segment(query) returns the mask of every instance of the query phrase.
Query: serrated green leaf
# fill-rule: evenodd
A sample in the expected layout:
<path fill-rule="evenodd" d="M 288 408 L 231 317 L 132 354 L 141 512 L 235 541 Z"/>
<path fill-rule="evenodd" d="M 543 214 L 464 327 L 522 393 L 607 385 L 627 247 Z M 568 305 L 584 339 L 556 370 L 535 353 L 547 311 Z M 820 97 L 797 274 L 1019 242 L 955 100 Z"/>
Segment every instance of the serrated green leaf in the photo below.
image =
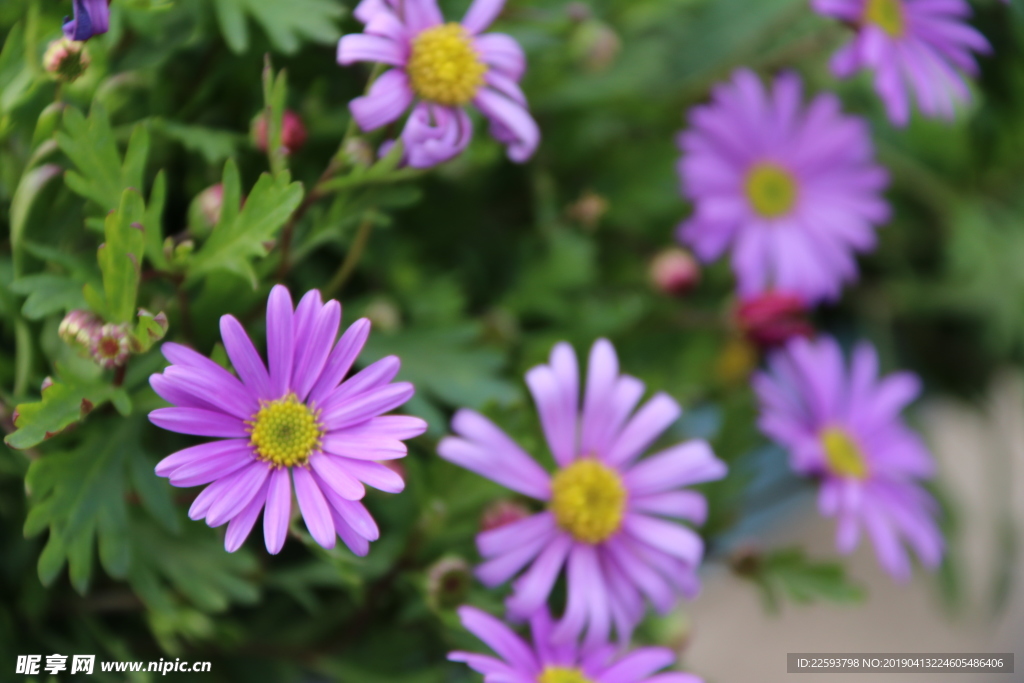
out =
<path fill-rule="evenodd" d="M 77 108 L 70 107 L 64 112 L 64 129 L 57 134 L 58 145 L 76 167 L 76 171 L 66 171 L 65 181 L 72 191 L 95 202 L 105 213 L 118 207 L 124 187 L 122 183 L 122 164 L 108 116 L 102 106 L 96 104 L 87 120 Z"/>
<path fill-rule="evenodd" d="M 123 194 L 119 209 L 108 216 L 105 222 L 105 241 L 98 252 L 98 259 L 103 278 L 106 305 L 105 310 L 110 321 L 120 323 L 130 322 L 134 314 L 145 244 L 144 229 L 145 206 L 140 193 L 134 189 L 126 189 Z"/>
<path fill-rule="evenodd" d="M 119 546 L 127 534 L 127 511 L 125 499 L 125 458 L 139 437 L 140 421 L 123 421 L 113 430 L 96 429 L 80 444 L 71 450 L 54 452 L 32 462 L 25 478 L 33 507 L 25 526 L 25 534 L 38 532 L 44 526 L 50 529 L 50 539 L 39 560 L 39 574 L 44 583 L 52 582 L 66 558 L 72 585 L 82 594 L 88 589 L 93 569 L 93 541 L 99 537 L 101 560 L 106 571 L 114 577 L 123 577 L 128 568 L 124 560 L 125 552 Z"/>
<path fill-rule="evenodd" d="M 16 449 L 30 448 L 55 435 L 82 419 L 93 409 L 112 399 L 117 393 L 124 393 L 106 383 L 94 383 L 90 384 L 58 381 L 44 390 L 41 401 L 17 405 L 16 431 L 4 438 L 7 445 Z"/>
<path fill-rule="evenodd" d="M 214 0 L 214 7 L 225 39 L 231 49 L 238 53 L 246 52 L 249 44 L 249 38 L 246 17 L 252 17 L 264 29 L 275 48 L 285 53 L 293 53 L 299 49 L 303 40 L 324 44 L 336 42 L 341 35 L 336 25 L 344 12 L 343 8 L 330 0 Z"/>
<path fill-rule="evenodd" d="M 285 172 L 276 177 L 266 174 L 261 175 L 241 211 L 229 219 L 233 211 L 227 208 L 235 206 L 231 201 L 238 187 L 237 170 L 232 162 L 227 163 L 224 175 L 224 213 L 220 222 L 202 247 L 191 259 L 188 280 L 192 281 L 219 270 L 231 272 L 243 277 L 256 287 L 258 281 L 251 261 L 268 255 L 267 242 L 273 239 L 302 201 L 303 189 L 300 182 L 290 182 L 290 175 Z"/>
<path fill-rule="evenodd" d="M 249 577 L 256 568 L 254 557 L 243 549 L 235 553 L 226 553 L 217 535 L 201 525 L 187 524 L 180 536 L 170 535 L 160 527 L 146 522 L 133 522 L 131 529 L 133 556 L 128 580 L 136 592 L 149 608 L 158 611 L 171 611 L 177 603 L 179 595 L 183 596 L 197 607 L 208 612 L 224 611 L 232 602 L 253 603 L 259 596 L 258 590 Z"/>
<path fill-rule="evenodd" d="M 216 129 L 197 125 L 187 125 L 168 120 L 158 119 L 154 122 L 157 131 L 180 143 L 188 150 L 201 154 L 208 164 L 217 164 L 223 162 L 235 154 L 241 148 L 248 143 L 248 137 L 244 135 L 233 131 Z"/>

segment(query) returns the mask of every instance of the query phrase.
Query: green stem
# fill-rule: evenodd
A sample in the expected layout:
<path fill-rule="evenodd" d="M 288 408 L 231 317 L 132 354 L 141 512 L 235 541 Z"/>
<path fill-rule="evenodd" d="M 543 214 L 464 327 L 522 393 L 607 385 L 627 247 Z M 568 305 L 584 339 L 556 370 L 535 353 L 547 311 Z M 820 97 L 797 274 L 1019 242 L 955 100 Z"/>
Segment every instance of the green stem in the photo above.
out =
<path fill-rule="evenodd" d="M 346 255 L 345 259 L 323 292 L 325 298 L 330 299 L 335 297 L 341 290 L 355 269 L 359 262 L 371 235 L 374 221 L 371 217 L 365 217 L 359 227 L 357 233 Z"/>

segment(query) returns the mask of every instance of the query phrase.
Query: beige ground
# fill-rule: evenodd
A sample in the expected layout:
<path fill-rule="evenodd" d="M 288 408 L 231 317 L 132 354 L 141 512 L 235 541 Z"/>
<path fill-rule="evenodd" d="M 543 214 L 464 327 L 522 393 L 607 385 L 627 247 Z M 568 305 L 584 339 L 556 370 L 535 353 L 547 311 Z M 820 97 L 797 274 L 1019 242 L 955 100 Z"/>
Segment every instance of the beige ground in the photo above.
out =
<path fill-rule="evenodd" d="M 969 596 L 963 613 L 953 617 L 943 608 L 933 583 L 921 576 L 910 586 L 896 586 L 877 566 L 870 546 L 863 543 L 850 562 L 851 574 L 870 588 L 870 598 L 866 605 L 844 608 L 828 605 L 805 607 L 787 606 L 779 617 L 766 616 L 754 588 L 724 573 L 706 577 L 704 593 L 688 610 L 695 629 L 686 657 L 687 667 L 704 676 L 707 683 L 826 683 L 882 683 L 886 681 L 1024 683 L 1024 568 L 1016 566 L 1017 588 L 1001 616 L 994 618 L 985 612 L 998 553 L 1006 544 L 999 541 L 996 522 L 1008 515 L 1015 517 L 1017 542 L 1024 548 L 1024 384 L 1017 375 L 1009 373 L 995 383 L 986 406 L 978 408 L 939 399 L 923 407 L 918 416 L 939 461 L 943 482 L 961 510 L 964 532 L 961 552 L 967 562 Z M 1016 675 L 919 674 L 786 674 L 786 652 L 1016 652 Z M 833 557 L 832 523 L 818 518 L 812 509 L 791 517 L 773 537 L 753 540 L 766 547 L 802 543 L 814 557 Z"/>

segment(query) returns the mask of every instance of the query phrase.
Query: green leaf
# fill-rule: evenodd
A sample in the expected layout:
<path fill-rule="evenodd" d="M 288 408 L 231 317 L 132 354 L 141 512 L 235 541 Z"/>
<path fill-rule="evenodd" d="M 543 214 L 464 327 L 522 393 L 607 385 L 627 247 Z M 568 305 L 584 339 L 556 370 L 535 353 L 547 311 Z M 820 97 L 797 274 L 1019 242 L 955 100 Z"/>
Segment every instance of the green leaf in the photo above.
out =
<path fill-rule="evenodd" d="M 14 422 L 17 429 L 5 438 L 7 445 L 16 449 L 26 449 L 37 445 L 46 439 L 58 434 L 69 426 L 81 420 L 96 407 L 115 398 L 123 402 L 127 397 L 122 390 L 105 383 L 87 383 L 68 380 L 55 382 L 42 391 L 42 399 L 36 402 L 17 405 L 17 418 Z"/>
<path fill-rule="evenodd" d="M 165 119 L 158 119 L 154 121 L 156 129 L 181 144 L 190 151 L 201 154 L 208 164 L 219 164 L 234 155 L 241 148 L 249 142 L 247 136 L 228 130 L 222 130 L 196 125 L 187 125 Z"/>
<path fill-rule="evenodd" d="M 286 71 L 282 70 L 275 76 L 269 55 L 266 55 L 262 78 L 264 98 L 264 110 L 263 115 L 266 120 L 267 152 L 272 172 L 277 177 L 287 168 L 288 152 L 283 143 L 283 122 L 287 97 L 287 76 Z"/>
<path fill-rule="evenodd" d="M 60 175 L 62 169 L 58 166 L 51 163 L 25 171 L 11 200 L 10 215 L 10 233 L 11 247 L 14 255 L 15 275 L 19 275 L 21 271 L 23 241 L 27 224 L 31 211 L 42 191 L 52 179 Z"/>
<path fill-rule="evenodd" d="M 66 557 L 72 584 L 81 593 L 86 592 L 92 575 L 93 541 L 99 539 L 100 558 L 104 568 L 112 577 L 121 578 L 127 574 L 130 555 L 124 550 L 129 526 L 125 495 L 124 458 L 131 453 L 138 439 L 141 420 L 121 421 L 114 430 L 95 429 L 82 443 L 72 450 L 52 453 L 33 461 L 26 476 L 26 486 L 30 493 L 32 506 L 25 523 L 25 534 L 30 537 L 49 527 L 50 539 L 38 562 L 39 577 L 45 585 L 53 582 Z"/>
<path fill-rule="evenodd" d="M 68 171 L 65 175 L 65 181 L 72 191 L 96 203 L 104 213 L 117 208 L 126 185 L 122 183 L 122 163 L 108 117 L 102 106 L 94 105 L 87 120 L 77 108 L 69 107 L 64 114 L 64 128 L 56 135 L 60 148 L 76 167 L 77 171 Z"/>
<path fill-rule="evenodd" d="M 804 604 L 822 600 L 840 603 L 861 603 L 866 597 L 863 589 L 849 580 L 843 566 L 837 563 L 817 563 L 810 560 L 802 549 L 793 548 L 776 551 L 763 556 L 752 555 L 744 558 L 734 564 L 734 570 L 741 576 L 755 582 L 761 592 L 766 609 L 770 612 L 777 612 L 783 599 L 787 598 L 797 603 Z"/>
<path fill-rule="evenodd" d="M 137 594 L 150 609 L 161 612 L 174 610 L 181 595 L 201 610 L 208 612 L 224 611 L 232 602 L 245 603 L 255 602 L 259 596 L 258 590 L 249 577 L 257 567 L 252 555 L 243 550 L 234 553 L 225 553 L 219 536 L 202 525 L 193 523 L 187 524 L 180 536 L 171 535 L 160 527 L 146 522 L 133 522 L 131 532 L 133 556 L 128 580 Z"/>
<path fill-rule="evenodd" d="M 143 220 L 145 215 L 145 207 L 140 193 L 133 189 L 126 189 L 123 194 L 119 210 L 108 215 L 105 222 L 105 243 L 100 246 L 98 259 L 103 278 L 103 284 L 106 304 L 105 311 L 108 320 L 119 323 L 132 321 L 139 286 L 145 241 Z"/>
<path fill-rule="evenodd" d="M 245 17 L 250 16 L 261 25 L 276 49 L 285 53 L 295 53 L 304 40 L 322 44 L 336 43 L 341 34 L 336 25 L 344 12 L 343 8 L 331 0 L 214 0 L 214 8 L 225 39 L 231 49 L 237 53 L 244 53 L 249 45 L 249 35 Z"/>
<path fill-rule="evenodd" d="M 285 172 L 276 177 L 266 174 L 261 175 L 241 210 L 236 215 L 234 199 L 238 194 L 238 173 L 233 160 L 225 165 L 224 181 L 224 208 L 220 221 L 200 250 L 191 259 L 188 280 L 192 281 L 216 271 L 223 270 L 239 275 L 250 282 L 255 290 L 258 283 L 252 260 L 266 256 L 268 252 L 266 243 L 273 239 L 302 201 L 303 189 L 300 182 L 290 182 L 290 175 Z"/>
<path fill-rule="evenodd" d="M 13 292 L 27 296 L 22 308 L 22 313 L 28 320 L 38 320 L 55 313 L 62 313 L 73 309 L 86 307 L 81 282 L 65 275 L 50 273 L 41 273 L 23 277 L 11 283 L 10 287 Z"/>

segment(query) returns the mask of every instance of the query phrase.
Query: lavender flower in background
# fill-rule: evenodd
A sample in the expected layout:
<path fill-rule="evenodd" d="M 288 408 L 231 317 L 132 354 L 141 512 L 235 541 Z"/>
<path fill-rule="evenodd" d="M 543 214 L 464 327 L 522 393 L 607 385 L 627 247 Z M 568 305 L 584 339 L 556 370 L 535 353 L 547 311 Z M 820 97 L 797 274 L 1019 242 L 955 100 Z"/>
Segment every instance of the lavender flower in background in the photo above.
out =
<path fill-rule="evenodd" d="M 374 130 L 397 120 L 413 104 L 413 108 L 401 134 L 406 161 L 411 167 L 426 168 L 451 159 L 463 151 L 473 136 L 472 122 L 464 107 L 472 103 L 490 122 L 491 135 L 507 146 L 511 160 L 522 163 L 532 155 L 540 139 L 539 129 L 529 113 L 526 100 L 518 84 L 525 69 L 525 58 L 519 44 L 506 34 L 482 33 L 502 10 L 505 0 L 474 0 L 461 23 L 445 23 L 435 0 L 362 0 L 353 14 L 366 25 L 364 33 L 344 36 L 339 43 L 338 62 L 344 66 L 361 61 L 381 63 L 392 66 L 373 83 L 368 94 L 349 103 L 352 114 L 364 132 Z"/>
<path fill-rule="evenodd" d="M 763 432 L 789 451 L 791 465 L 798 474 L 820 478 L 819 509 L 826 516 L 837 517 L 837 549 L 848 554 L 858 545 L 861 528 L 865 529 L 885 570 L 901 581 L 911 576 L 911 564 L 905 545 L 913 549 L 925 568 L 935 568 L 941 561 L 944 543 L 934 519 L 938 506 L 918 481 L 934 475 L 934 461 L 921 439 L 903 424 L 899 413 L 921 391 L 918 377 L 905 371 L 879 378 L 877 352 L 867 343 L 857 346 L 848 369 L 837 342 L 827 337 L 814 342 L 799 337 L 769 358 L 769 371 L 758 374 L 752 382 L 761 404 L 760 426 Z"/>
<path fill-rule="evenodd" d="M 110 0 L 73 0 L 74 18 L 66 18 L 62 28 L 66 38 L 73 41 L 85 41 L 96 35 L 106 33 L 109 29 L 110 12 L 109 8 Z"/>
<path fill-rule="evenodd" d="M 678 165 L 684 194 L 694 205 L 694 215 L 679 227 L 678 236 L 704 261 L 714 261 L 731 247 L 733 267 L 743 299 L 775 288 L 800 295 L 809 303 L 837 299 L 844 284 L 859 277 L 854 253 L 872 250 L 876 242 L 875 228 L 889 218 L 889 207 L 880 194 L 889 181 L 886 172 L 875 162 L 869 129 L 863 120 L 842 114 L 839 99 L 830 94 L 816 96 L 806 108 L 802 107 L 802 85 L 795 73 L 782 74 L 767 92 L 753 72 L 740 69 L 730 82 L 715 87 L 710 104 L 694 108 L 689 115 L 691 129 L 679 135 L 679 144 L 684 154 Z"/>
<path fill-rule="evenodd" d="M 176 486 L 210 485 L 198 495 L 188 514 L 195 520 L 205 518 L 212 528 L 228 522 L 225 547 L 231 553 L 242 545 L 263 509 L 265 545 L 272 554 L 281 551 L 291 520 L 292 480 L 301 513 L 312 537 L 325 548 L 334 547 L 337 535 L 358 555 L 366 555 L 370 541 L 378 539 L 377 525 L 359 501 L 365 494 L 364 484 L 394 494 L 404 489 L 403 479 L 378 461 L 404 457 L 408 450 L 402 441 L 423 434 L 427 424 L 416 417 L 382 415 L 406 402 L 414 393 L 409 383 L 391 383 L 401 365 L 397 357 L 386 357 L 343 381 L 368 338 L 370 323 L 363 318 L 349 327 L 335 345 L 341 317 L 341 305 L 333 300 L 323 304 L 318 290 L 309 291 L 294 310 L 288 290 L 279 284 L 271 291 L 267 309 L 268 370 L 240 323 L 228 314 L 221 318 L 221 336 L 237 377 L 209 359 L 181 345 L 167 342 L 161 349 L 172 365 L 149 380 L 155 392 L 174 406 L 151 411 L 150 421 L 169 431 L 222 439 L 178 451 L 160 462 L 155 471 Z"/>
<path fill-rule="evenodd" d="M 964 0 L 812 0 L 812 6 L 818 13 L 836 18 L 856 27 L 857 37 L 833 56 L 831 64 L 833 72 L 843 79 L 864 68 L 875 71 L 875 88 L 882 99 L 890 119 L 897 125 L 905 125 L 910 119 L 909 95 L 912 90 L 921 112 L 927 116 L 953 119 L 956 105 L 971 100 L 968 85 L 962 74 L 976 75 L 978 69 L 972 53 L 988 54 L 991 49 L 986 39 L 964 21 L 970 14 L 970 5 Z"/>
<path fill-rule="evenodd" d="M 680 594 L 694 596 L 699 584 L 696 571 L 703 557 L 703 541 L 693 530 L 663 516 L 702 525 L 708 512 L 705 497 L 683 487 L 724 477 L 727 469 L 703 440 L 674 445 L 637 463 L 639 456 L 681 415 L 679 406 L 669 395 L 658 393 L 633 414 L 645 390 L 642 381 L 619 373 L 615 350 L 607 340 L 598 340 L 591 350 L 586 388 L 581 412 L 577 358 L 571 346 L 562 342 L 554 347 L 548 364 L 530 369 L 526 379 L 538 408 L 545 436 L 558 468 L 552 476 L 487 418 L 471 410 L 459 410 L 451 424 L 458 436 L 442 439 L 437 452 L 444 458 L 547 505 L 547 510 L 480 534 L 476 543 L 486 561 L 476 572 L 483 583 L 492 587 L 504 583 L 530 565 L 513 584 L 514 592 L 507 604 L 513 618 L 526 619 L 543 607 L 562 568 L 566 567 L 568 602 L 553 637 L 563 643 L 576 639 L 586 626 L 588 644 L 606 642 L 613 625 L 624 642 L 645 612 L 645 597 L 662 613 L 672 608 Z"/>
<path fill-rule="evenodd" d="M 555 625 L 546 607 L 541 608 L 531 617 L 532 647 L 501 621 L 480 610 L 466 606 L 458 609 L 463 626 L 491 648 L 498 657 L 475 653 L 455 651 L 449 654 L 449 660 L 465 663 L 483 676 L 486 683 L 701 683 L 701 679 L 691 674 L 676 672 L 656 673 L 675 662 L 676 657 L 670 649 L 659 647 L 638 648 L 620 657 L 618 648 L 606 642 L 581 647 L 575 642 L 563 643 L 554 638 Z"/>

